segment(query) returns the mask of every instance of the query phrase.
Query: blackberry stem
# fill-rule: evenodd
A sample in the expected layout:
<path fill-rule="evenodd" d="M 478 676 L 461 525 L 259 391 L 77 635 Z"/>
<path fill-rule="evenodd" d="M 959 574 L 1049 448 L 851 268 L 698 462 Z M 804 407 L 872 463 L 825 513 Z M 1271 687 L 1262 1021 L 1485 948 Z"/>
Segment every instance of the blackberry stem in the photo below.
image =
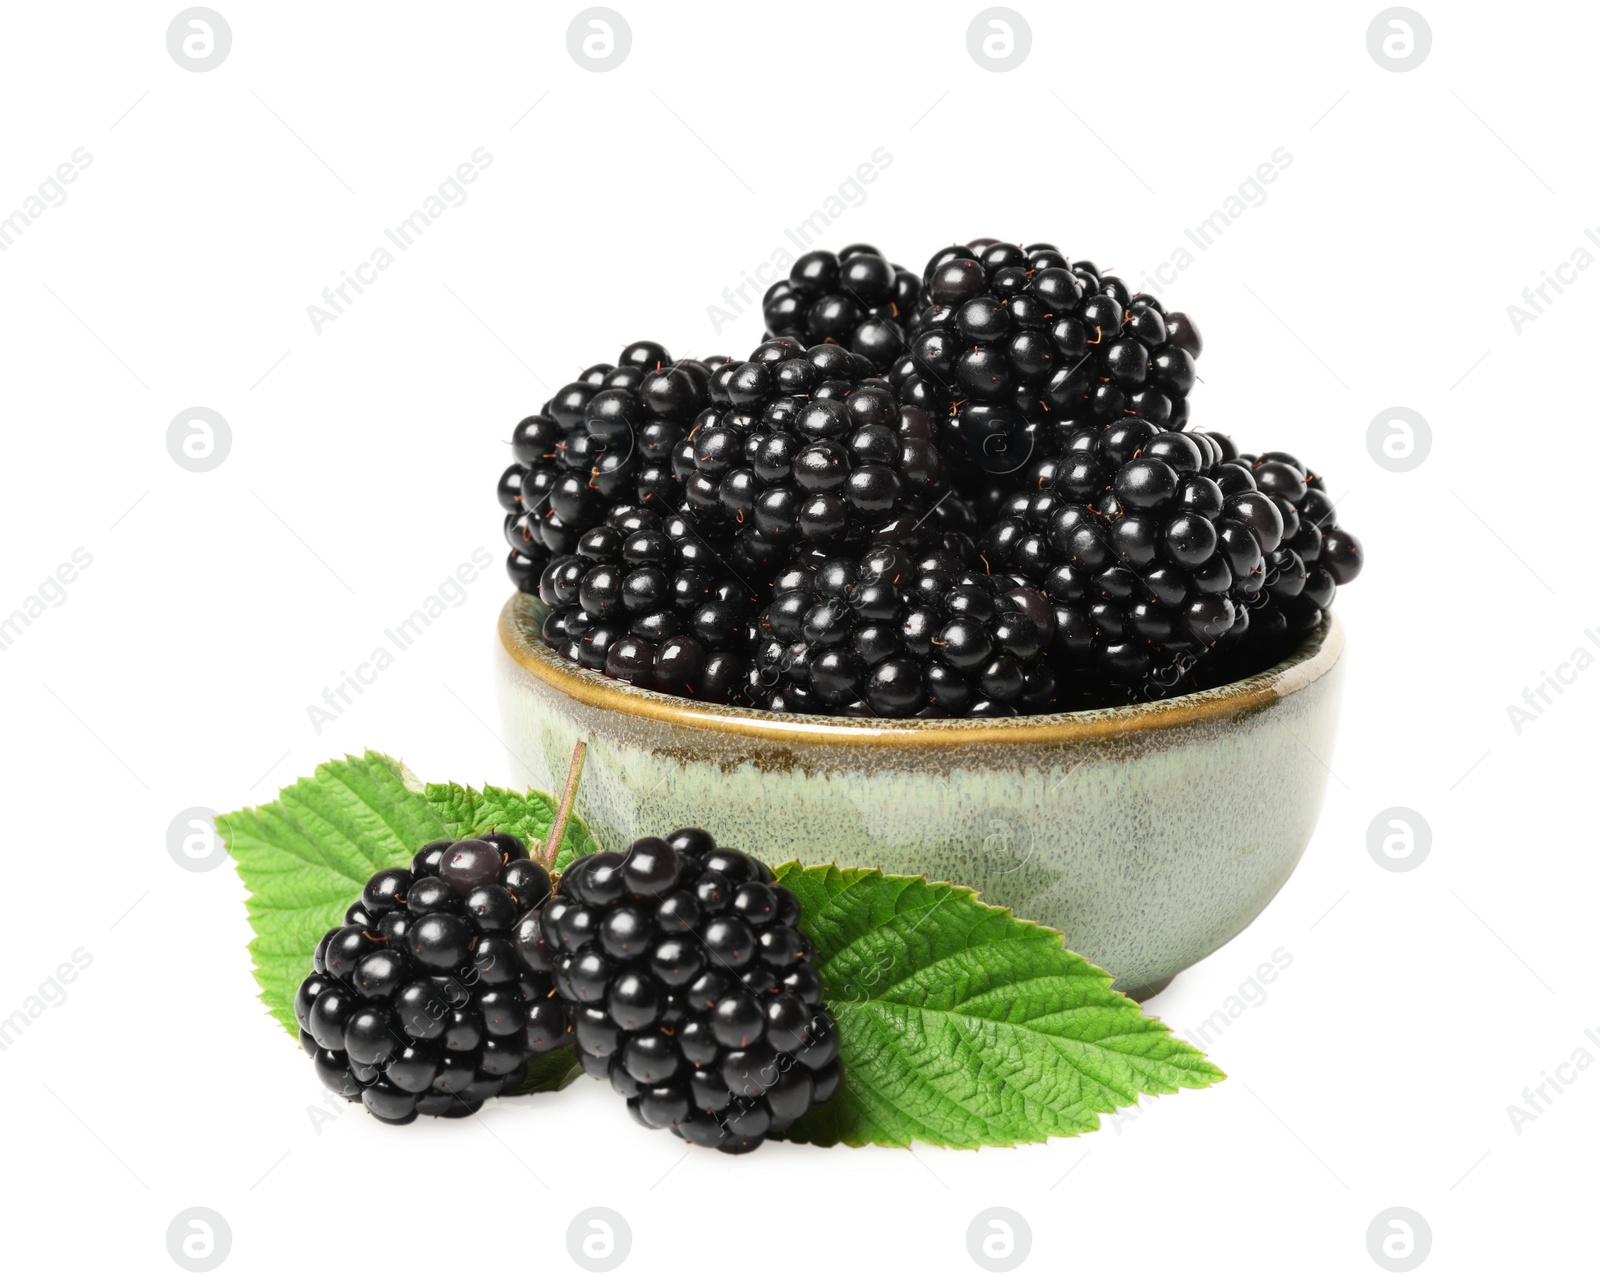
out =
<path fill-rule="evenodd" d="M 544 865 L 553 872 L 556 856 L 561 844 L 569 819 L 581 776 L 587 747 L 586 741 L 580 739 L 575 745 L 558 809 L 543 855 Z"/>

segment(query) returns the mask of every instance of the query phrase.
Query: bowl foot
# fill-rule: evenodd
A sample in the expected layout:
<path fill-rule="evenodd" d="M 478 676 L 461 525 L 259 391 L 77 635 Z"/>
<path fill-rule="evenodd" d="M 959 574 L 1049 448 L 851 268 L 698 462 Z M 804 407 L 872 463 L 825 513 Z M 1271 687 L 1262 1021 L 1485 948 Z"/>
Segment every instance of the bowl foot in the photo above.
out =
<path fill-rule="evenodd" d="M 1170 977 L 1158 982 L 1136 989 L 1125 992 L 1129 999 L 1141 1004 L 1161 993 L 1169 986 L 1174 978 Z"/>

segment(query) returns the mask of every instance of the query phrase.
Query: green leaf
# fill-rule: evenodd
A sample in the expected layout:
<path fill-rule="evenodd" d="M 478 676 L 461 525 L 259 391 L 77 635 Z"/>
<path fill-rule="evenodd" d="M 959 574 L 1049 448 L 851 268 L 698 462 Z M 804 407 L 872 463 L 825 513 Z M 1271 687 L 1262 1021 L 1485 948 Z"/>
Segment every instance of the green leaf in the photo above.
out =
<path fill-rule="evenodd" d="M 453 783 L 429 783 L 422 789 L 429 803 L 450 828 L 451 834 L 459 838 L 492 830 L 508 831 L 518 836 L 536 853 L 548 840 L 558 807 L 553 797 L 538 791 L 518 792 L 487 785 L 480 791 Z M 599 846 L 581 819 L 574 812 L 569 818 L 556 859 L 557 868 L 563 867 L 574 858 L 598 850 Z"/>
<path fill-rule="evenodd" d="M 280 793 L 278 801 L 218 816 L 215 825 L 251 894 L 246 907 L 254 935 L 250 948 L 263 998 L 272 1014 L 293 1034 L 299 1034 L 292 1007 L 295 990 L 309 971 L 312 952 L 324 932 L 339 923 L 372 874 L 386 867 L 407 865 L 419 846 L 453 833 L 418 791 L 417 784 L 398 762 L 373 751 L 363 756 L 328 762 Z"/>
<path fill-rule="evenodd" d="M 502 1096 L 513 1096 L 562 1090 L 584 1073 L 573 1050 L 569 1048 L 558 1048 L 535 1057 L 527 1065 L 523 1079 L 517 1088 L 509 1090 Z"/>
<path fill-rule="evenodd" d="M 1208 1059 L 1111 987 L 1112 976 L 1064 948 L 1061 934 L 980 902 L 972 889 L 874 871 L 787 863 L 776 872 L 802 903 L 801 927 L 812 937 L 825 996 L 838 1026 L 843 1082 L 833 1099 L 787 1131 L 790 1139 L 821 1144 L 905 1146 L 916 1140 L 956 1148 L 1026 1143 L 1097 1129 L 1099 1116 L 1136 1103 L 1139 1097 L 1207 1086 L 1225 1077 Z"/>

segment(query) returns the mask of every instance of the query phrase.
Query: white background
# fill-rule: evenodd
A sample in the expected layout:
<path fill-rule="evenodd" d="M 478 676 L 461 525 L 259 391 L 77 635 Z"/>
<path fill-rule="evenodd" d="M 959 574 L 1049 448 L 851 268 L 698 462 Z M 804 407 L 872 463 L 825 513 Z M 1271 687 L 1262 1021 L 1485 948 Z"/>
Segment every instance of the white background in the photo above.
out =
<path fill-rule="evenodd" d="M 660 1273 L 702 1258 L 686 1229 L 777 1276 L 875 1269 L 978 1275 L 964 1238 L 979 1211 L 1005 1205 L 1031 1224 L 1030 1274 L 1174 1269 L 1229 1277 L 1382 1275 L 1365 1246 L 1369 1222 L 1393 1205 L 1422 1214 L 1434 1239 L 1424 1275 L 1541 1275 L 1589 1269 L 1600 1068 L 1579 1072 L 1520 1133 L 1507 1112 L 1600 1026 L 1594 940 L 1593 724 L 1600 674 L 1587 669 L 1519 733 L 1505 709 L 1579 648 L 1600 657 L 1592 507 L 1597 270 L 1585 273 L 1518 333 L 1506 308 L 1572 255 L 1600 214 L 1590 123 L 1597 19 L 1569 6 L 1426 5 L 1432 53 L 1405 74 L 1378 66 L 1365 38 L 1379 5 L 1050 5 L 1021 0 L 1033 49 L 1015 71 L 985 71 L 966 50 L 976 4 L 618 4 L 633 29 L 630 56 L 603 74 L 569 56 L 565 31 L 580 6 L 219 4 L 234 44 L 215 71 L 182 70 L 165 47 L 176 5 L 12 6 L 0 55 L 0 213 L 19 207 L 80 146 L 93 161 L 0 255 L 4 478 L 0 616 L 21 605 L 80 547 L 94 560 L 0 657 L 9 848 L 0 1014 L 21 1006 L 79 947 L 93 960 L 3 1052 L 5 1269 L 178 1274 L 164 1239 L 180 1209 L 207 1206 L 231 1226 L 226 1275 L 353 1271 L 409 1258 L 498 1274 L 578 1273 L 562 1243 L 573 1215 L 597 1203 L 622 1213 L 634 1234 L 624 1273 Z M 683 354 L 747 350 L 760 336 L 755 309 L 718 333 L 707 311 L 880 147 L 893 160 L 822 242 L 871 241 L 916 271 L 940 245 L 977 235 L 1056 242 L 1138 282 L 1280 147 L 1293 164 L 1160 294 L 1196 318 L 1206 338 L 1194 421 L 1311 459 L 1369 551 L 1366 574 L 1338 600 L 1350 639 L 1346 701 L 1323 821 L 1298 873 L 1257 923 L 1150 1003 L 1176 1030 L 1195 1029 L 1282 947 L 1293 959 L 1208 1046 L 1231 1079 L 1210 1091 L 1164 1098 L 1078 1139 L 982 1153 L 768 1147 L 738 1163 L 635 1128 L 602 1086 L 485 1109 L 478 1121 L 384 1128 L 352 1110 L 328 1124 L 312 1071 L 256 1000 L 241 886 L 230 863 L 196 874 L 168 856 L 166 828 L 181 809 L 259 803 L 330 755 L 376 746 L 432 779 L 503 780 L 490 665 L 495 615 L 507 592 L 494 487 L 512 425 L 582 367 L 648 336 Z M 496 564 L 335 723 L 316 732 L 305 710 L 482 546 Z M 494 159 L 455 207 L 319 336 L 306 311 L 478 147 Z M 190 405 L 216 409 L 233 433 L 224 464 L 197 475 L 168 457 L 167 424 Z M 1368 424 L 1397 404 L 1432 424 L 1432 450 L 1413 471 L 1386 471 L 1367 450 Z M 1399 874 L 1369 856 L 1368 824 L 1393 805 L 1415 809 L 1432 829 L 1429 858 Z"/>

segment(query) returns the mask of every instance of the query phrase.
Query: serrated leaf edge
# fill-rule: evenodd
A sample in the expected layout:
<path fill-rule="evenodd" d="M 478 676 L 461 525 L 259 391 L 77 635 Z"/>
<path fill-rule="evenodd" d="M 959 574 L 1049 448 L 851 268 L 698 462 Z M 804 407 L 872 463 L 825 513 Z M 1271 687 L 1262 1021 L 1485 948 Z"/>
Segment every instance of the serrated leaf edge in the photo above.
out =
<path fill-rule="evenodd" d="M 984 901 L 981 890 L 953 882 L 930 880 L 927 876 L 890 873 L 872 867 L 842 867 L 836 862 L 808 864 L 792 859 L 772 867 L 776 881 L 782 884 L 785 872 L 863 872 L 852 884 L 873 877 L 910 886 L 918 881 L 929 887 L 946 887 L 971 904 L 1054 936 L 1064 951 L 1080 960 L 1089 972 L 1085 976 L 1104 980 L 1106 992 L 1116 999 L 1102 1008 L 1137 1010 L 1138 1016 L 1150 1025 L 1149 1030 L 1163 1032 L 1171 1041 L 1197 1055 L 1196 1069 L 1213 1077 L 1201 1084 L 1184 1084 L 1154 1093 L 1136 1089 L 1135 1096 L 1153 1097 L 1176 1094 L 1184 1089 L 1202 1090 L 1227 1080 L 1227 1076 L 1204 1052 L 1178 1037 L 1161 1019 L 1144 1012 L 1142 1005 L 1112 987 L 1116 976 L 1066 946 L 1065 936 L 1059 929 L 1016 915 L 1013 909 Z M 822 1147 L 845 1146 L 854 1149 L 875 1146 L 891 1149 L 910 1149 L 914 1142 L 944 1150 L 974 1151 L 987 1148 L 1009 1149 L 1044 1144 L 1053 1138 L 1072 1137 L 1100 1131 L 1102 1113 L 1089 1109 L 1084 1127 L 1071 1133 L 1051 1134 L 1010 1142 L 945 1143 L 920 1137 L 904 1142 L 877 1142 L 870 1139 L 837 1138 L 831 1141 L 818 1141 L 786 1135 L 775 1135 L 791 1142 Z M 884 1102 L 892 1111 L 901 1109 Z M 848 1075 L 841 1084 L 848 1088 Z"/>

